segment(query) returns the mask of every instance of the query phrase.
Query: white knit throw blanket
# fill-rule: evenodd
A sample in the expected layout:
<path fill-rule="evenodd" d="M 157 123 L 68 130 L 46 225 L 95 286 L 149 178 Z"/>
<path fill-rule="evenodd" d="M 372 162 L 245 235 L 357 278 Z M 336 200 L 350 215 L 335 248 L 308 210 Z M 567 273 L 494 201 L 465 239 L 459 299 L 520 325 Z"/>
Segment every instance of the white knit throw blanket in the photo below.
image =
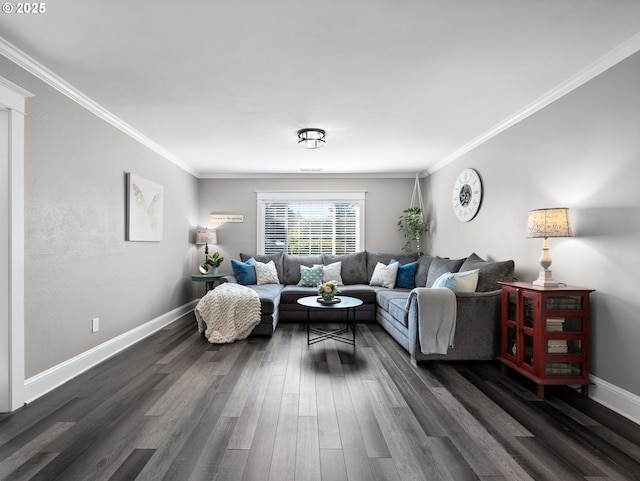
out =
<path fill-rule="evenodd" d="M 198 303 L 195 309 L 195 314 L 198 324 L 198 332 L 203 332 L 210 343 L 230 343 L 236 340 L 245 339 L 260 321 L 261 309 L 258 294 L 250 288 L 234 283 L 223 283 L 207 293 Z"/>

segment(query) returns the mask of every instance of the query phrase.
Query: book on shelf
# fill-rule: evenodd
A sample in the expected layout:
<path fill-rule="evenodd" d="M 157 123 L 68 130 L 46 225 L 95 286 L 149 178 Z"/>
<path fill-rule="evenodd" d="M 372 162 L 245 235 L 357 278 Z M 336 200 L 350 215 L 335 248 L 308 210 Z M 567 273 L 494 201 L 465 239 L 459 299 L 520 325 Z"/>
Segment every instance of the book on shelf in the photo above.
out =
<path fill-rule="evenodd" d="M 547 353 L 567 353 L 568 349 L 567 340 L 557 339 L 547 340 Z"/>
<path fill-rule="evenodd" d="M 563 328 L 565 319 L 563 318 L 547 318 L 546 321 L 546 326 L 547 332 L 556 332 L 563 331 Z"/>
<path fill-rule="evenodd" d="M 582 307 L 582 302 L 580 296 L 555 296 L 547 298 L 547 310 L 580 310 Z"/>
<path fill-rule="evenodd" d="M 548 347 L 547 352 L 551 354 L 564 354 L 568 353 L 568 349 L 567 346 L 563 346 L 565 347 Z"/>
<path fill-rule="evenodd" d="M 559 362 L 553 362 L 551 363 L 547 363 L 546 368 L 546 374 L 554 375 L 560 375 L 562 374 L 567 375 L 569 374 L 574 375 L 578 375 L 581 373 L 581 369 L 579 365 L 575 365 L 571 363 Z"/>

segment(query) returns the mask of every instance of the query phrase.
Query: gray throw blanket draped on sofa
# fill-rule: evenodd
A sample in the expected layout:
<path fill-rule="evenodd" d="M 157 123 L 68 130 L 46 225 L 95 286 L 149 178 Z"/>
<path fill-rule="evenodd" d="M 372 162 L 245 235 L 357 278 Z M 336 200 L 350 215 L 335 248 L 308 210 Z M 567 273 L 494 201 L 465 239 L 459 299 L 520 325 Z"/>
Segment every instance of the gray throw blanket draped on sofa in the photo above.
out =
<path fill-rule="evenodd" d="M 412 298 L 416 296 L 418 308 L 418 330 L 421 350 L 422 354 L 447 354 L 448 348 L 453 346 L 456 325 L 457 307 L 455 293 L 447 288 L 415 288 L 411 292 L 407 301 L 407 307 Z"/>

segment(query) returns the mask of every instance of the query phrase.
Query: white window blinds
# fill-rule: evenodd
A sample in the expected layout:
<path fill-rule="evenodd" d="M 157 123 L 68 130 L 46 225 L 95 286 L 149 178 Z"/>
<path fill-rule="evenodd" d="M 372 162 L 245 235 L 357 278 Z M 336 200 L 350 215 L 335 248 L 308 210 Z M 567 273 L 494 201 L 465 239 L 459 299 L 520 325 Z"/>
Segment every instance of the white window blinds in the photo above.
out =
<path fill-rule="evenodd" d="M 293 254 L 341 254 L 361 251 L 364 246 L 363 232 L 364 204 L 364 192 L 296 192 L 258 192 L 258 252 L 266 254 L 282 252 Z"/>

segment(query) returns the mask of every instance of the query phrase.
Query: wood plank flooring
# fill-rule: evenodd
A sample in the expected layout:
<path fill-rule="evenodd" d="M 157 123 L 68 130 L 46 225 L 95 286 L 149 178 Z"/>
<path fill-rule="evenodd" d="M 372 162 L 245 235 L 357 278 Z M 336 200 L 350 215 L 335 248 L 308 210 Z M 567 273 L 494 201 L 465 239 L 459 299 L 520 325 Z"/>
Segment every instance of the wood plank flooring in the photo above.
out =
<path fill-rule="evenodd" d="M 377 324 L 359 324 L 356 348 L 329 340 L 308 347 L 303 324 L 281 323 L 272 339 L 256 338 L 225 345 L 210 345 L 197 333 L 193 316 L 189 315 L 11 415 L 0 415 L 0 480 L 128 481 L 191 480 L 335 481 L 466 480 L 640 480 L 640 427 L 565 387 L 549 388 L 546 400 L 537 399 L 534 387 L 517 374 L 503 375 L 496 363 L 436 363 L 415 367 L 406 354 Z"/>

